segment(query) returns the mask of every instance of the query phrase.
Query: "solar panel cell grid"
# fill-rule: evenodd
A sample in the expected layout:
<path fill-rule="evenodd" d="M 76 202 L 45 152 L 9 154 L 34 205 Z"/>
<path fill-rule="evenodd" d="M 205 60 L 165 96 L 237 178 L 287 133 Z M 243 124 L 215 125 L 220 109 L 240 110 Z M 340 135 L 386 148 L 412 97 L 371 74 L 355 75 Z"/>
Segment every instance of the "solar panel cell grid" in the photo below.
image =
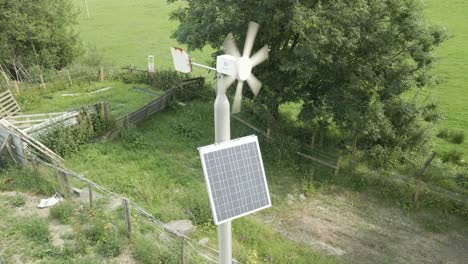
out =
<path fill-rule="evenodd" d="M 225 221 L 271 206 L 270 199 L 257 139 L 254 135 L 224 144 L 212 145 L 206 147 L 200 148 L 200 152 L 208 187 L 215 223 L 219 224 Z"/>

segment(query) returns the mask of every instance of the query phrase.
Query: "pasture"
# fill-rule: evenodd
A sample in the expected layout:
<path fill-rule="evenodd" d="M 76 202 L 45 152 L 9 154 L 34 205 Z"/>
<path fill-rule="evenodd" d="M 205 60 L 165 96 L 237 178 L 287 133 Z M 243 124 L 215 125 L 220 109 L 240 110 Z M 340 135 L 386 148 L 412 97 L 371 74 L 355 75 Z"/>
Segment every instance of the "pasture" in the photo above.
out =
<path fill-rule="evenodd" d="M 430 99 L 438 103 L 445 119 L 439 125 L 440 130 L 446 128 L 457 131 L 463 131 L 466 137 L 468 137 L 468 54 L 467 46 L 468 40 L 468 18 L 467 14 L 468 6 L 468 1 L 447 0 L 449 1 L 427 0 L 425 2 L 426 7 L 425 12 L 428 20 L 437 25 L 446 27 L 452 38 L 443 43 L 436 51 L 440 59 L 434 71 L 438 76 L 441 83 L 433 87 L 424 89 L 424 94 Z M 443 139 L 435 138 L 435 149 L 442 152 L 446 152 L 452 150 L 463 152 L 465 160 L 468 158 L 468 138 L 461 144 L 454 144 Z"/>
<path fill-rule="evenodd" d="M 170 12 L 182 5 L 178 3 L 168 5 L 166 0 L 88 0 L 90 19 L 86 18 L 83 0 L 73 0 L 80 13 L 79 22 L 76 29 L 80 34 L 86 48 L 96 48 L 97 52 L 103 55 L 105 63 L 117 67 L 127 66 L 131 64 L 146 69 L 147 55 L 155 55 L 155 69 L 167 69 L 173 67 L 170 51 L 170 46 L 184 47 L 170 37 L 172 33 L 177 27 L 177 23 L 169 20 Z M 193 59 L 200 63 L 209 63 L 211 50 L 207 48 L 203 51 L 191 52 Z"/>

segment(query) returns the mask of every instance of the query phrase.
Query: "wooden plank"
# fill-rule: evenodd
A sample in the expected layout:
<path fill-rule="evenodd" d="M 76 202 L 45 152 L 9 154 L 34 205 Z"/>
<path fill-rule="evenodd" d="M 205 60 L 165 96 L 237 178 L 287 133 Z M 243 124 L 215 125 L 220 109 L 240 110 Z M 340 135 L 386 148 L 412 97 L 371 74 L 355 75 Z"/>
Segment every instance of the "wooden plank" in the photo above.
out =
<path fill-rule="evenodd" d="M 48 119 L 39 119 L 23 120 L 18 120 L 14 118 L 7 118 L 9 122 L 15 125 L 18 124 L 22 124 L 29 123 L 27 124 L 37 123 L 41 123 L 47 120 L 50 120 Z"/>
<path fill-rule="evenodd" d="M 338 168 L 334 165 L 328 163 L 317 158 L 304 154 L 300 152 L 297 152 L 297 154 L 308 159 L 312 160 L 321 164 L 328 167 L 335 169 L 336 169 Z"/>
<path fill-rule="evenodd" d="M 0 98 L 9 94 L 10 93 L 12 92 L 9 90 L 7 90 L 1 93 L 0 94 Z"/>
<path fill-rule="evenodd" d="M 9 112 L 0 112 L 0 118 L 12 116 L 16 114 L 16 113 L 20 113 L 21 112 L 20 109 L 14 109 L 13 111 Z"/>
<path fill-rule="evenodd" d="M 235 115 L 231 115 L 233 118 L 247 126 L 256 131 L 266 138 L 270 140 L 271 140 L 271 137 L 261 130 L 253 125 L 244 120 L 239 117 Z"/>
<path fill-rule="evenodd" d="M 4 148 L 8 143 L 8 142 L 11 137 L 11 136 L 9 133 L 4 140 L 1 146 L 0 147 L 0 154 Z"/>
<path fill-rule="evenodd" d="M 14 101 L 15 99 L 9 96 L 1 98 L 0 99 L 0 104 L 5 105 Z"/>
<path fill-rule="evenodd" d="M 9 119 L 15 119 L 26 118 L 43 117 L 49 117 L 59 116 L 64 114 L 68 112 L 54 112 L 52 113 L 30 114 L 26 114 L 18 115 L 13 117 L 9 117 Z"/>
<path fill-rule="evenodd" d="M 79 114 L 78 112 L 70 112 L 72 113 L 67 113 L 63 115 L 49 119 L 48 121 L 35 125 L 26 129 L 25 132 L 32 133 L 34 133 L 38 131 L 49 127 L 57 124 L 58 123 L 63 123 L 68 120 L 70 119 L 77 118 Z"/>
<path fill-rule="evenodd" d="M 22 131 L 22 130 L 18 128 L 4 119 L 0 119 L 0 124 L 7 128 L 9 128 L 20 135 L 24 141 L 33 147 L 40 152 L 44 154 L 50 158 L 55 161 L 62 162 L 64 161 L 63 158 L 58 155 L 41 143 Z"/>

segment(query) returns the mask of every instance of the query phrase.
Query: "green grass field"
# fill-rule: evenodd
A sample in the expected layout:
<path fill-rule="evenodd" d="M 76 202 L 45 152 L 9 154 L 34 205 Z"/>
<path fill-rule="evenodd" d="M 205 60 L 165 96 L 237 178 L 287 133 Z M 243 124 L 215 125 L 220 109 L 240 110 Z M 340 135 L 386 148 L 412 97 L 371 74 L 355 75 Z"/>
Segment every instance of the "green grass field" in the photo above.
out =
<path fill-rule="evenodd" d="M 125 84 L 117 81 L 107 81 L 105 82 L 95 82 L 90 85 L 80 86 L 76 85 L 66 89 L 45 94 L 39 91 L 26 91 L 17 97 L 25 113 L 41 113 L 65 111 L 86 106 L 95 104 L 101 102 L 109 102 L 111 114 L 116 117 L 122 116 L 137 109 L 165 92 L 159 91 L 146 85 Z M 134 89 L 135 87 L 153 92 L 158 95 L 153 95 Z M 112 87 L 112 89 L 96 93 L 90 93 L 106 87 Z M 74 96 L 62 96 L 66 95 L 74 94 Z"/>
<path fill-rule="evenodd" d="M 172 68 L 172 59 L 169 46 L 185 47 L 169 37 L 177 26 L 177 22 L 169 21 L 170 12 L 178 7 L 180 3 L 168 5 L 166 0 L 88 0 L 89 6 L 90 18 L 88 19 L 84 10 L 84 2 L 80 0 L 72 0 L 80 11 L 78 30 L 84 43 L 85 47 L 96 47 L 98 52 L 103 54 L 105 63 L 118 67 L 126 66 L 131 64 L 140 67 L 145 68 L 147 64 L 147 55 L 155 55 L 155 69 L 163 69 Z M 204 52 L 197 51 L 190 53 L 194 60 L 200 63 L 208 63 L 210 59 L 210 50 L 208 47 Z M 207 71 L 197 71 L 201 73 Z"/>
<path fill-rule="evenodd" d="M 435 0 L 425 0 L 426 14 L 429 21 L 438 25 L 446 27 L 452 38 L 443 43 L 436 51 L 440 59 L 434 71 L 442 82 L 441 84 L 433 88 L 425 90 L 425 94 L 429 96 L 434 101 L 438 102 L 445 118 L 439 125 L 440 129 L 447 128 L 454 130 L 460 130 L 464 131 L 466 138 L 463 144 L 458 145 L 439 138 L 435 140 L 435 149 L 442 152 L 452 150 L 457 150 L 464 153 L 464 158 L 468 158 L 468 50 L 468 1 L 452 0 L 443 1 Z"/>
<path fill-rule="evenodd" d="M 197 147 L 213 143 L 213 118 L 205 118 L 213 116 L 212 102 L 196 101 L 174 110 L 166 111 L 151 118 L 139 125 L 137 129 L 131 132 L 123 132 L 124 136 L 115 141 L 90 144 L 83 147 L 79 152 L 67 158 L 67 164 L 76 171 L 84 174 L 94 181 L 141 204 L 153 214 L 164 221 L 183 219 L 191 219 L 198 230 L 193 236 L 198 239 L 205 236 L 210 237 L 210 246 L 217 248 L 216 229 L 211 220 L 211 214 L 200 162 L 197 151 Z M 261 260 L 271 257 L 280 263 L 330 263 L 335 263 L 334 259 L 318 254 L 303 244 L 285 238 L 260 221 L 254 215 L 236 220 L 233 224 L 234 256 L 245 263 L 249 257 L 249 251 L 255 250 Z M 280 162 L 273 162 L 268 153 L 271 146 L 263 145 L 272 200 L 275 206 L 286 206 L 284 198 L 288 192 L 294 192 L 301 180 L 292 170 Z M 251 130 L 238 123 L 232 123 L 232 138 L 252 134 Z"/>

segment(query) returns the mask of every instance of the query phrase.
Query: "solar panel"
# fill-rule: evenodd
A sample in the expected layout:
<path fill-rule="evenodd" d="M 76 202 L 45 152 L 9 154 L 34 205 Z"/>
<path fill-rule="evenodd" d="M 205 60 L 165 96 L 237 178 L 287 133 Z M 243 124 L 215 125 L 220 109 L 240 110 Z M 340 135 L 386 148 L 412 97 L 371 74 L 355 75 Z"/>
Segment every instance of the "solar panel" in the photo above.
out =
<path fill-rule="evenodd" d="M 217 144 L 210 145 L 199 148 L 199 151 L 208 191 L 214 222 L 218 225 L 230 220 L 252 213 L 271 206 L 271 202 L 267 184 L 258 141 L 256 136 L 245 137 Z"/>

